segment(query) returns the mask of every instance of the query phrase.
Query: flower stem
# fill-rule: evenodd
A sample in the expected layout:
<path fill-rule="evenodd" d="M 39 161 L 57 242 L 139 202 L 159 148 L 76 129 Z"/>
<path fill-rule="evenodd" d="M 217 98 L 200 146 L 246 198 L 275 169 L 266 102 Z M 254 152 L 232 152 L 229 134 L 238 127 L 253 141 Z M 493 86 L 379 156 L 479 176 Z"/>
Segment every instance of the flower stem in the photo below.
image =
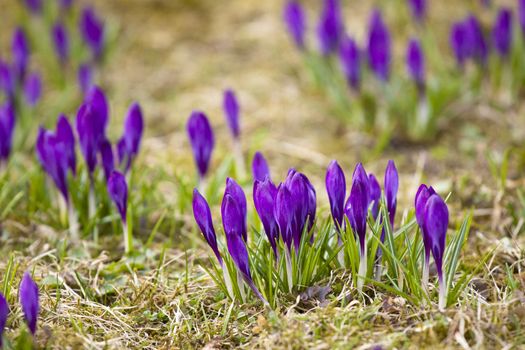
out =
<path fill-rule="evenodd" d="M 74 207 L 71 203 L 67 203 L 68 213 L 68 217 L 69 229 L 71 237 L 71 239 L 75 242 L 79 241 L 78 222 L 78 218 Z"/>
<path fill-rule="evenodd" d="M 233 144 L 235 161 L 236 163 L 237 176 L 241 179 L 245 179 L 246 177 L 246 171 L 245 167 L 244 156 L 242 152 L 242 149 L 241 144 L 239 139 L 234 139 Z"/>
<path fill-rule="evenodd" d="M 90 176 L 90 183 L 88 199 L 88 212 L 89 218 L 90 220 L 95 217 L 96 213 L 96 199 L 94 185 L 94 181 L 92 176 Z M 94 225 L 93 230 L 93 234 L 94 242 L 98 244 L 98 229 L 96 225 Z"/>
<path fill-rule="evenodd" d="M 438 276 L 439 292 L 439 310 L 443 312 L 445 310 L 446 306 L 446 286 L 443 274 L 442 273 Z"/>
<path fill-rule="evenodd" d="M 291 293 L 293 288 L 293 284 L 292 267 L 290 251 L 287 249 L 285 249 L 285 257 L 286 267 L 288 286 L 289 292 Z"/>
<path fill-rule="evenodd" d="M 427 291 L 428 294 L 429 269 L 429 262 L 430 256 L 429 252 L 425 252 L 425 253 L 422 276 L 422 286 L 423 290 Z"/>
<path fill-rule="evenodd" d="M 367 253 L 366 240 L 362 241 L 362 245 L 360 253 L 360 261 L 358 277 L 357 284 L 357 288 L 361 293 L 367 273 Z"/>
<path fill-rule="evenodd" d="M 237 285 L 241 295 L 241 301 L 244 303 L 246 301 L 246 297 L 244 289 L 244 279 L 241 272 L 237 269 Z"/>
<path fill-rule="evenodd" d="M 126 222 L 124 221 L 122 221 L 122 227 L 124 239 L 125 253 L 128 254 L 133 250 L 132 234 L 128 228 L 128 226 Z"/>
<path fill-rule="evenodd" d="M 231 279 L 227 266 L 223 263 L 221 263 L 221 265 L 223 272 L 223 277 L 225 282 L 226 288 L 230 298 L 231 299 L 233 300 L 234 296 L 234 294 Z"/>

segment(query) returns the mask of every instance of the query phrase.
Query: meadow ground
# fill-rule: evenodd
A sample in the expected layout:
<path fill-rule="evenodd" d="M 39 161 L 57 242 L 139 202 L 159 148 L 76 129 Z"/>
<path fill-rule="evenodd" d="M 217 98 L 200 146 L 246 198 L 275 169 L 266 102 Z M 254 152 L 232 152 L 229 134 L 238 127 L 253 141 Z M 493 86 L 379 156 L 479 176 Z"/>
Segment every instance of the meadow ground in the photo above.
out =
<path fill-rule="evenodd" d="M 444 122 L 435 141 L 424 143 L 408 143 L 394 138 L 390 146 L 378 152 L 374 147 L 376 137 L 335 119 L 322 92 L 314 87 L 282 25 L 282 2 L 278 0 L 259 1 L 167 0 L 113 0 L 94 3 L 110 24 L 116 38 L 110 56 L 98 79 L 108 93 L 111 105 L 110 138 L 117 139 L 127 106 L 134 100 L 140 101 L 145 113 L 146 131 L 141 152 L 132 172 L 138 183 L 135 207 L 141 218 L 135 232 L 139 253 L 123 261 L 120 233 L 113 217 L 101 218 L 99 244 L 87 239 L 77 247 L 63 245 L 65 230 L 56 228 L 56 212 L 35 202 L 47 184 L 32 151 L 14 155 L 9 176 L 1 182 L 0 198 L 18 198 L 6 217 L 0 208 L 0 275 L 15 301 L 17 284 L 24 270 L 30 269 L 41 290 L 41 313 L 36 343 L 46 348 L 133 349 L 206 348 L 330 349 L 369 348 L 379 344 L 385 348 L 525 348 L 525 203 L 523 199 L 525 155 L 525 130 L 523 106 L 509 108 L 480 100 L 464 106 L 458 104 L 456 116 Z M 336 158 L 348 174 L 358 160 L 374 173 L 381 175 L 388 159 L 395 159 L 400 176 L 399 208 L 412 208 L 415 191 L 421 182 L 432 183 L 444 193 L 450 192 L 451 227 L 455 228 L 470 210 L 474 216 L 471 231 L 462 253 L 461 271 L 474 270 L 483 262 L 456 305 L 441 313 L 433 308 L 413 306 L 403 298 L 370 287 L 376 298 L 341 300 L 336 292 L 295 299 L 290 295 L 276 311 L 266 311 L 256 299 L 245 305 L 232 304 L 219 290 L 201 266 L 207 266 L 210 251 L 195 226 L 188 198 L 194 185 L 195 171 L 184 124 L 193 109 L 205 110 L 216 130 L 216 147 L 211 167 L 223 170 L 232 145 L 222 112 L 222 90 L 229 87 L 235 88 L 242 106 L 242 144 L 248 161 L 257 149 L 265 154 L 276 177 L 283 178 L 292 165 L 307 174 L 318 191 L 318 211 L 328 213 L 329 208 L 324 186 L 326 166 Z M 359 34 L 372 6 L 355 2 L 344 4 L 349 27 Z M 448 15 L 463 14 L 471 2 L 456 6 L 452 0 L 435 4 L 432 21 L 449 23 Z M 7 0 L 0 0 L 0 22 L 11 28 L 19 8 Z M 7 336 L 17 336 L 22 317 L 16 317 L 8 325 Z M 345 276 L 345 271 L 334 271 L 330 281 L 333 291 Z M 214 217 L 218 217 L 220 193 L 212 195 Z M 42 114 L 50 113 L 43 104 L 38 111 Z M 0 34 L 4 48 L 8 34 Z M 21 316 L 19 306 L 11 310 Z M 306 2 L 315 9 L 316 1 Z"/>

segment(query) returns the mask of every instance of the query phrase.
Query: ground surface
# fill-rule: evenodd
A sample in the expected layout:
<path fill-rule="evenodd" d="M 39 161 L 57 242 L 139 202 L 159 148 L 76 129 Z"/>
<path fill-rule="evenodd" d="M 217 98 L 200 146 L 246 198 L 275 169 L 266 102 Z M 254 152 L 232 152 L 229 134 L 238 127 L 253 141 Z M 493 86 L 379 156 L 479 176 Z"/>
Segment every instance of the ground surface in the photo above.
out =
<path fill-rule="evenodd" d="M 322 93 L 314 89 L 295 49 L 291 45 L 281 22 L 281 1 L 143 0 L 96 1 L 96 6 L 117 32 L 117 43 L 99 79 L 109 93 L 112 112 L 110 135 L 116 141 L 127 105 L 134 99 L 142 104 L 146 117 L 146 136 L 137 166 L 144 182 L 156 181 L 154 197 L 136 236 L 145 243 L 156 221 L 164 212 L 167 221 L 137 260 L 120 264 L 120 238 L 103 231 L 101 245 L 86 243 L 63 254 L 58 243 L 63 233 L 38 219 L 25 217 L 21 207 L 2 224 L 9 233 L 1 238 L 0 275 L 5 275 L 10 255 L 17 266 L 17 275 L 31 267 L 43 293 L 38 343 L 53 348 L 182 348 L 235 348 L 301 349 L 368 348 L 380 343 L 386 348 L 508 348 L 525 346 L 525 271 L 524 238 L 517 191 L 524 186 L 521 149 L 525 135 L 522 108 L 499 109 L 482 102 L 466 106 L 457 119 L 445 123 L 436 141 L 426 144 L 394 143 L 378 156 L 371 151 L 375 135 L 366 134 L 330 116 L 330 108 Z M 371 304 L 355 300 L 344 306 L 332 299 L 322 306 L 300 307 L 294 304 L 268 313 L 257 303 L 235 307 L 229 315 L 230 302 L 219 297 L 216 286 L 199 265 L 205 264 L 209 251 L 195 229 L 190 209 L 178 207 L 180 179 L 191 186 L 194 170 L 184 126 L 192 109 L 205 110 L 217 131 L 213 168 L 217 168 L 232 147 L 221 110 L 222 89 L 234 87 L 242 104 L 242 142 L 248 159 L 258 149 L 266 155 L 274 175 L 280 179 L 291 165 L 306 173 L 317 188 L 320 211 L 329 210 L 324 189 L 325 168 L 331 159 L 338 159 L 348 175 L 357 161 L 364 161 L 367 170 L 382 175 L 387 159 L 395 159 L 401 176 L 400 208 L 410 208 L 418 185 L 423 181 L 437 185 L 443 192 L 452 191 L 450 202 L 453 228 L 468 210 L 473 210 L 474 222 L 463 260 L 467 269 L 488 252 L 495 250 L 458 307 L 443 313 L 409 305 L 403 300 L 384 293 Z M 488 154 L 499 160 L 508 148 L 514 148 L 504 189 L 490 171 Z M 345 7 L 350 28 L 359 34 L 370 7 L 353 3 Z M 433 20 L 448 23 L 446 4 L 434 4 Z M 0 16 L 2 23 L 11 23 L 10 6 Z M 454 5 L 451 11 L 461 17 L 467 10 Z M 8 334 L 15 334 L 19 321 L 12 321 Z M 21 156 L 20 163 L 38 167 Z M 311 9 L 316 8 L 316 1 L 308 1 Z"/>

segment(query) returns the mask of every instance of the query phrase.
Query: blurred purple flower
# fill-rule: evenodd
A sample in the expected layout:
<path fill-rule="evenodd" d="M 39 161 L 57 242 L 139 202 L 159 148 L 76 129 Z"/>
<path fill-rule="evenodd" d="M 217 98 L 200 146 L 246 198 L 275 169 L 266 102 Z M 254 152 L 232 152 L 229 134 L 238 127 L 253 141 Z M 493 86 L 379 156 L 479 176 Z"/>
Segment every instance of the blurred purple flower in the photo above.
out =
<path fill-rule="evenodd" d="M 480 64 L 483 66 L 487 63 L 489 50 L 488 44 L 485 38 L 481 24 L 477 18 L 473 15 L 469 15 L 465 20 L 464 25 L 466 29 L 468 45 L 468 54 Z"/>
<path fill-rule="evenodd" d="M 15 111 L 13 104 L 9 102 L 5 102 L 3 106 L 0 106 L 0 164 L 7 162 L 11 152 L 14 131 L 16 118 Z"/>
<path fill-rule="evenodd" d="M 411 10 L 411 12 L 413 16 L 418 22 L 422 23 L 426 15 L 427 9 L 427 1 L 425 0 L 408 0 L 408 4 Z"/>
<path fill-rule="evenodd" d="M 92 54 L 95 59 L 99 59 L 102 55 L 104 46 L 104 24 L 100 18 L 97 15 L 92 7 L 85 7 L 82 11 L 79 24 L 81 34 L 84 41 L 88 46 L 91 50 Z"/>
<path fill-rule="evenodd" d="M 127 211 L 127 207 L 128 189 L 126 181 L 124 175 L 117 171 L 113 171 L 109 177 L 107 184 L 107 190 L 110 197 L 113 202 L 117 208 L 121 217 L 122 222 L 126 223 L 127 219 L 126 217 Z"/>
<path fill-rule="evenodd" d="M 25 6 L 29 9 L 32 14 L 37 15 L 41 14 L 42 12 L 42 0 L 24 0 Z"/>
<path fill-rule="evenodd" d="M 335 225 L 338 230 L 343 228 L 344 209 L 346 194 L 346 182 L 344 173 L 337 161 L 333 160 L 330 164 L 326 172 L 325 183 L 330 205 L 332 217 Z"/>
<path fill-rule="evenodd" d="M 30 52 L 29 45 L 26 35 L 24 31 L 21 27 L 17 27 L 13 35 L 11 45 L 13 61 L 13 68 L 16 79 L 20 82 L 24 81 L 27 68 L 29 61 Z"/>
<path fill-rule="evenodd" d="M 502 8 L 498 13 L 493 27 L 492 34 L 492 39 L 493 45 L 497 52 L 500 56 L 505 57 L 509 54 L 512 42 L 512 13 L 510 9 L 506 8 Z"/>
<path fill-rule="evenodd" d="M 519 0 L 518 3 L 518 8 L 517 10 L 518 14 L 517 14 L 520 27 L 522 34 L 524 34 L 525 36 L 525 0 Z"/>
<path fill-rule="evenodd" d="M 3 344 L 3 335 L 7 321 L 7 318 L 9 314 L 9 306 L 7 302 L 7 301 L 2 293 L 0 293 L 0 348 L 2 348 Z"/>
<path fill-rule="evenodd" d="M 240 135 L 239 120 L 239 105 L 235 94 L 233 90 L 229 89 L 224 91 L 223 100 L 223 107 L 226 118 L 227 123 L 234 138 L 238 139 Z"/>
<path fill-rule="evenodd" d="M 130 107 L 125 122 L 123 135 L 118 143 L 118 153 L 119 163 L 124 165 L 124 173 L 128 172 L 134 159 L 138 154 L 143 133 L 144 126 L 143 115 L 140 105 L 135 102 Z"/>
<path fill-rule="evenodd" d="M 68 160 L 67 155 L 66 145 L 59 136 L 50 131 L 40 128 L 38 134 L 36 144 L 36 151 L 38 160 L 50 178 L 51 178 L 62 195 L 66 203 L 69 203 L 69 195 L 67 183 Z"/>
<path fill-rule="evenodd" d="M 197 189 L 194 189 L 193 194 L 193 198 L 192 202 L 194 218 L 201 232 L 217 258 L 221 266 L 223 265 L 223 261 L 218 248 L 215 230 L 214 229 L 211 213 L 209 206 L 205 198 L 199 193 Z"/>
<path fill-rule="evenodd" d="M 266 178 L 270 178 L 270 172 L 269 167 L 266 160 L 262 154 L 263 153 L 257 152 L 256 152 L 253 159 L 252 164 L 252 170 L 254 181 L 258 181 L 263 182 Z"/>
<path fill-rule="evenodd" d="M 371 207 L 370 208 L 372 216 L 375 220 L 377 219 L 379 212 L 379 204 L 381 197 L 381 188 L 377 179 L 371 172 L 369 175 L 369 198 Z"/>
<path fill-rule="evenodd" d="M 63 10 L 69 10 L 71 8 L 73 1 L 74 0 L 58 0 L 60 7 Z"/>
<path fill-rule="evenodd" d="M 408 44 L 406 56 L 406 62 L 407 70 L 410 76 L 417 86 L 419 91 L 422 92 L 424 91 L 425 83 L 425 59 L 423 51 L 420 44 L 419 40 L 415 39 L 411 39 Z"/>
<path fill-rule="evenodd" d="M 13 74 L 12 70 L 10 66 L 7 62 L 0 59 L 0 90 L 4 91 L 7 98 L 11 100 L 14 98 L 15 88 L 15 83 Z"/>
<path fill-rule="evenodd" d="M 32 73 L 26 77 L 24 85 L 24 92 L 26 101 L 29 106 L 33 107 L 37 104 L 40 99 L 42 92 L 42 85 L 40 75 L 37 73 Z"/>
<path fill-rule="evenodd" d="M 79 86 L 83 94 L 85 94 L 91 89 L 93 85 L 92 78 L 92 69 L 90 65 L 86 63 L 85 64 L 81 64 L 78 69 L 77 75 Z"/>
<path fill-rule="evenodd" d="M 74 176 L 76 175 L 76 160 L 75 143 L 75 139 L 72 127 L 68 119 L 64 115 L 60 115 L 57 122 L 56 129 L 56 133 L 58 138 L 64 145 L 67 161 L 68 166 Z"/>
<path fill-rule="evenodd" d="M 60 22 L 56 22 L 52 29 L 52 39 L 54 46 L 55 52 L 60 62 L 63 66 L 68 60 L 70 47 L 69 40 L 69 36 L 66 27 Z"/>
<path fill-rule="evenodd" d="M 369 22 L 369 28 L 368 45 L 367 49 L 368 53 L 368 62 L 371 69 L 379 80 L 386 81 L 389 79 L 391 58 L 391 39 L 389 31 L 384 22 L 380 11 L 376 9 L 373 12 Z"/>
<path fill-rule="evenodd" d="M 343 40 L 342 40 L 339 51 L 339 56 L 342 69 L 345 76 L 348 84 L 355 90 L 359 90 L 360 86 L 361 74 L 361 62 L 359 48 L 356 42 L 353 38 L 349 37 Z"/>
<path fill-rule="evenodd" d="M 39 301 L 39 294 L 38 287 L 31 277 L 28 272 L 25 272 L 20 284 L 19 289 L 19 298 L 27 325 L 32 334 L 35 335 L 36 331 L 38 315 L 40 310 Z"/>
<path fill-rule="evenodd" d="M 99 151 L 103 169 L 106 180 L 108 180 L 115 168 L 115 164 L 114 160 L 113 149 L 110 141 L 104 138 L 100 144 Z"/>
<path fill-rule="evenodd" d="M 342 13 L 339 0 L 324 0 L 323 9 L 318 23 L 317 30 L 318 39 L 319 39 L 320 50 L 323 55 L 327 55 L 337 51 L 344 32 L 344 25 L 342 17 Z"/>
<path fill-rule="evenodd" d="M 305 48 L 305 41 L 304 39 L 306 27 L 306 22 L 303 7 L 296 1 L 288 1 L 284 9 L 283 17 L 289 33 L 296 45 L 301 50 Z"/>
<path fill-rule="evenodd" d="M 277 241 L 279 237 L 279 228 L 274 214 L 276 202 L 277 192 L 278 191 L 276 187 L 271 181 L 269 177 L 267 177 L 263 180 L 255 180 L 253 190 L 253 198 L 255 207 L 264 228 L 265 232 L 276 258 L 278 257 L 277 246 Z"/>
<path fill-rule="evenodd" d="M 465 62 L 469 55 L 468 30 L 464 22 L 458 22 L 453 24 L 451 31 L 450 38 L 450 45 L 454 54 L 457 64 L 460 68 L 464 66 Z"/>
<path fill-rule="evenodd" d="M 197 111 L 193 111 L 187 123 L 187 131 L 192 148 L 194 158 L 200 177 L 204 178 L 208 172 L 211 156 L 214 146 L 214 138 L 213 131 L 207 117 L 203 112 Z"/>

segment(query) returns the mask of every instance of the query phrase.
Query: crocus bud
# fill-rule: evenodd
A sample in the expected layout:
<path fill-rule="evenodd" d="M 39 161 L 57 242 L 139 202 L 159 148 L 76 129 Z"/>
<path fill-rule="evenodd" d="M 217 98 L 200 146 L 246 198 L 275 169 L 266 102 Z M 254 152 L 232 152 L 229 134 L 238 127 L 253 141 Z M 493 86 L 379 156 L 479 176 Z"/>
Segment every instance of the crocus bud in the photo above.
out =
<path fill-rule="evenodd" d="M 9 64 L 5 60 L 0 59 L 0 91 L 3 90 L 7 98 L 11 100 L 14 98 L 15 88 L 15 78 L 11 68 Z"/>
<path fill-rule="evenodd" d="M 381 196 L 381 189 L 378 181 L 376 177 L 371 173 L 369 175 L 369 182 L 370 208 L 372 216 L 375 220 L 376 220 L 379 213 L 379 204 Z"/>
<path fill-rule="evenodd" d="M 324 0 L 323 9 L 318 23 L 317 30 L 318 39 L 319 39 L 320 50 L 323 55 L 327 55 L 337 51 L 344 32 L 344 27 L 339 0 Z"/>
<path fill-rule="evenodd" d="M 77 113 L 76 124 L 76 128 L 79 139 L 80 148 L 90 174 L 93 174 L 97 163 L 98 141 L 99 143 L 97 120 L 92 107 L 88 104 L 83 104 Z"/>
<path fill-rule="evenodd" d="M 247 203 L 245 194 L 241 186 L 236 183 L 233 179 L 228 177 L 226 181 L 225 196 L 230 195 L 235 201 L 239 208 L 239 215 L 241 216 L 242 220 L 241 219 L 242 224 L 241 228 L 239 232 L 244 240 L 247 241 Z"/>
<path fill-rule="evenodd" d="M 254 181 L 258 181 L 263 182 L 266 178 L 270 178 L 270 172 L 269 167 L 266 160 L 262 154 L 263 153 L 257 152 L 256 152 L 253 159 L 252 164 L 252 169 Z"/>
<path fill-rule="evenodd" d="M 4 346 L 3 345 L 3 335 L 7 321 L 7 318 L 9 314 L 9 306 L 7 302 L 7 301 L 2 293 L 0 293 L 0 347 Z"/>
<path fill-rule="evenodd" d="M 85 98 L 84 103 L 89 104 L 91 107 L 95 118 L 97 123 L 97 134 L 100 140 L 102 140 L 106 133 L 107 126 L 109 121 L 109 105 L 107 101 L 107 98 L 104 92 L 101 88 L 97 86 L 93 86 L 88 92 Z"/>
<path fill-rule="evenodd" d="M 494 25 L 492 32 L 492 39 L 493 45 L 497 53 L 502 57 L 507 57 L 510 51 L 511 46 L 512 42 L 512 13 L 510 9 L 506 8 L 502 8 L 498 13 Z"/>
<path fill-rule="evenodd" d="M 370 201 L 369 188 L 369 181 L 365 170 L 361 163 L 358 163 L 354 171 L 350 194 L 345 207 L 345 211 L 353 230 L 357 235 L 359 237 L 361 250 L 361 255 L 365 254 L 364 253 L 366 241 L 366 233 L 368 210 Z"/>
<path fill-rule="evenodd" d="M 283 17 L 289 33 L 298 48 L 302 50 L 305 48 L 305 41 L 304 39 L 306 26 L 306 22 L 303 7 L 296 1 L 288 1 L 284 9 Z"/>
<path fill-rule="evenodd" d="M 106 180 L 108 180 L 111 175 L 114 171 L 115 165 L 112 146 L 109 140 L 105 139 L 101 142 L 99 149 L 103 168 Z"/>
<path fill-rule="evenodd" d="M 416 220 L 421 230 L 425 253 L 424 257 L 423 270 L 422 282 L 423 288 L 427 288 L 429 272 L 429 268 L 430 250 L 431 246 L 428 238 L 429 236 L 426 230 L 425 223 L 425 215 L 426 205 L 428 200 L 431 196 L 436 194 L 432 187 L 428 187 L 423 183 L 418 189 L 415 198 L 415 210 Z"/>
<path fill-rule="evenodd" d="M 28 41 L 25 33 L 22 28 L 18 27 L 15 31 L 13 36 L 11 45 L 13 61 L 13 67 L 16 78 L 19 82 L 24 81 L 25 76 L 27 68 L 29 61 L 29 56 L 30 54 Z"/>
<path fill-rule="evenodd" d="M 0 106 L 0 163 L 7 162 L 11 152 L 13 136 L 14 132 L 15 124 L 15 111 L 14 107 L 11 103 L 7 102 L 2 106 Z"/>
<path fill-rule="evenodd" d="M 42 10 L 42 0 L 24 0 L 25 5 L 30 12 L 35 15 L 37 15 L 41 14 Z"/>
<path fill-rule="evenodd" d="M 389 160 L 386 168 L 384 180 L 385 199 L 391 227 L 393 228 L 394 224 L 394 220 L 397 206 L 397 196 L 399 184 L 399 178 L 398 174 L 397 169 L 393 160 Z"/>
<path fill-rule="evenodd" d="M 339 52 L 339 56 L 342 70 L 350 87 L 355 90 L 359 90 L 361 78 L 360 54 L 359 49 L 357 44 L 353 38 L 348 37 L 342 41 L 340 47 Z"/>
<path fill-rule="evenodd" d="M 107 184 L 107 190 L 110 197 L 113 202 L 117 208 L 121 217 L 122 222 L 126 224 L 127 204 L 128 190 L 126 180 L 123 174 L 117 171 L 113 171 L 109 177 Z"/>
<path fill-rule="evenodd" d="M 424 19 L 426 15 L 427 5 L 427 4 L 426 0 L 408 0 L 408 4 L 410 8 L 412 15 L 416 20 L 417 21 L 421 23 Z"/>
<path fill-rule="evenodd" d="M 223 107 L 226 118 L 227 123 L 234 138 L 238 139 L 240 135 L 239 120 L 239 105 L 236 98 L 235 94 L 232 89 L 228 89 L 224 91 L 223 102 Z"/>
<path fill-rule="evenodd" d="M 24 85 L 25 100 L 29 106 L 34 107 L 38 102 L 41 96 L 42 89 L 42 85 L 40 75 L 37 73 L 33 73 L 26 77 Z"/>
<path fill-rule="evenodd" d="M 198 111 L 193 111 L 187 123 L 187 131 L 192 148 L 194 158 L 200 177 L 204 178 L 207 173 L 214 145 L 214 138 L 213 131 L 206 115 L 202 112 Z"/>
<path fill-rule="evenodd" d="M 55 52 L 61 64 L 64 65 L 68 61 L 70 48 L 69 43 L 69 36 L 66 27 L 60 22 L 56 22 L 52 29 L 52 39 L 54 46 Z"/>
<path fill-rule="evenodd" d="M 483 66 L 487 64 L 489 50 L 487 42 L 484 35 L 483 30 L 479 21 L 474 15 L 469 15 L 465 21 L 465 25 L 468 39 L 469 55 L 473 57 L 479 64 Z"/>
<path fill-rule="evenodd" d="M 521 31 L 524 36 L 525 34 L 525 0 L 519 0 L 518 5 L 518 19 Z"/>
<path fill-rule="evenodd" d="M 291 207 L 288 209 L 291 210 L 293 219 L 291 229 L 292 237 L 297 254 L 298 252 L 302 236 L 305 229 L 310 230 L 315 219 L 316 203 L 316 195 L 313 187 L 305 175 L 295 171 L 295 170 L 291 168 L 283 185 L 290 191 L 290 201 Z M 308 219 L 308 228 L 306 225 Z"/>
<path fill-rule="evenodd" d="M 263 181 L 255 180 L 253 191 L 253 198 L 255 207 L 261 221 L 270 244 L 274 252 L 274 256 L 277 257 L 277 242 L 279 234 L 279 228 L 274 213 L 276 202 L 277 188 L 267 176 Z"/>
<path fill-rule="evenodd" d="M 332 217 L 337 229 L 343 228 L 344 209 L 346 194 L 346 182 L 344 173 L 337 161 L 333 160 L 330 164 L 326 172 L 325 183 L 330 205 Z"/>
<path fill-rule="evenodd" d="M 213 251 L 218 260 L 220 265 L 222 265 L 222 258 L 219 251 L 217 243 L 216 234 L 214 228 L 210 209 L 208 204 L 205 198 L 199 193 L 197 189 L 194 189 L 193 194 L 193 198 L 192 202 L 194 218 L 200 230 L 207 242 L 210 247 Z"/>
<path fill-rule="evenodd" d="M 413 81 L 414 81 L 420 92 L 424 91 L 425 81 L 425 61 L 423 51 L 420 44 L 419 40 L 415 39 L 411 39 L 408 44 L 406 56 L 406 64 L 409 75 Z"/>
<path fill-rule="evenodd" d="M 286 245 L 289 251 L 291 250 L 292 240 L 293 240 L 294 222 L 294 211 L 293 209 L 294 205 L 293 201 L 292 196 L 288 188 L 282 183 L 278 188 L 276 198 L 274 210 L 274 215 L 276 219 L 279 229 L 280 235 L 283 241 Z"/>
<path fill-rule="evenodd" d="M 71 125 L 68 119 L 64 115 L 60 115 L 57 122 L 56 131 L 57 136 L 61 141 L 64 145 L 67 161 L 68 166 L 71 171 L 73 175 L 76 175 L 76 162 L 75 143 L 75 139 Z"/>
<path fill-rule="evenodd" d="M 391 58 L 391 39 L 389 31 L 384 22 L 380 11 L 375 9 L 370 19 L 369 24 L 368 47 L 367 46 L 368 56 L 368 62 L 371 69 L 379 80 L 386 81 L 389 79 Z"/>
<path fill-rule="evenodd" d="M 66 203 L 69 203 L 69 196 L 67 184 L 68 156 L 65 143 L 55 134 L 40 127 L 38 134 L 36 144 L 36 149 L 37 157 L 43 168 L 55 184 L 57 188 L 63 196 Z"/>
<path fill-rule="evenodd" d="M 463 22 L 458 22 L 452 25 L 450 37 L 450 45 L 454 54 L 458 67 L 463 67 L 468 56 L 468 44 L 467 40 L 468 36 L 468 31 L 466 27 Z"/>
<path fill-rule="evenodd" d="M 40 309 L 39 304 L 39 294 L 38 287 L 31 277 L 28 272 L 25 272 L 19 287 L 19 299 L 25 319 L 27 325 L 31 333 L 35 336 L 37 325 L 37 321 Z"/>
<path fill-rule="evenodd" d="M 84 41 L 90 49 L 94 58 L 99 59 L 102 55 L 104 47 L 104 24 L 100 18 L 96 14 L 92 7 L 87 7 L 82 10 L 79 26 L 80 32 Z"/>
<path fill-rule="evenodd" d="M 143 133 L 144 124 L 142 111 L 138 103 L 133 103 L 130 107 L 124 125 L 124 133 L 119 142 L 118 152 L 120 165 L 124 164 L 125 173 L 128 172 L 133 160 L 138 154 Z"/>
<path fill-rule="evenodd" d="M 85 64 L 81 64 L 78 69 L 77 76 L 79 87 L 83 94 L 86 94 L 91 88 L 93 83 L 92 82 L 92 70 L 90 65 L 86 63 Z"/>

